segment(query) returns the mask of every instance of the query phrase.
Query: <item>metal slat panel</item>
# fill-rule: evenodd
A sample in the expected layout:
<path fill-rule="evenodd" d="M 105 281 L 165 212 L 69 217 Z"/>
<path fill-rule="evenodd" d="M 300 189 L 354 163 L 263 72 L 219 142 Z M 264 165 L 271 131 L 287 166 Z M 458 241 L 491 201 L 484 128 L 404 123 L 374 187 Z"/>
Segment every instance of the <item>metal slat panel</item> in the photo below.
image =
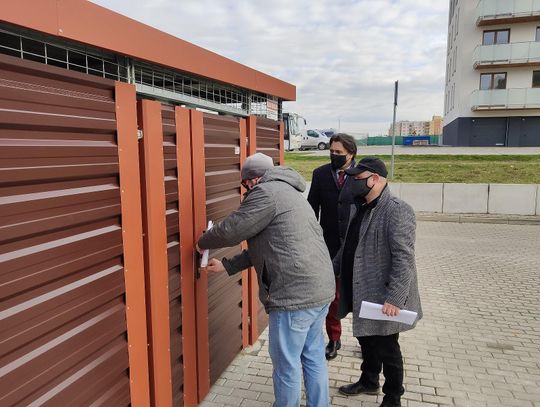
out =
<path fill-rule="evenodd" d="M 191 142 L 192 134 L 191 112 L 187 109 L 175 106 L 176 141 L 178 188 L 178 207 L 179 211 L 178 228 L 180 232 L 179 248 L 180 252 L 180 272 L 178 276 L 180 286 L 179 299 L 182 312 L 180 321 L 182 328 L 180 334 L 184 354 L 182 355 L 183 369 L 178 364 L 173 368 L 172 375 L 174 382 L 183 382 L 183 397 L 178 393 L 173 394 L 173 405 L 184 405 L 188 407 L 195 407 L 198 403 L 199 386 L 198 379 L 197 362 L 203 349 L 197 352 L 197 327 L 196 300 L 195 257 L 193 252 L 194 240 L 194 222 L 197 215 L 193 203 L 194 199 L 193 186 L 192 146 Z"/>
<path fill-rule="evenodd" d="M 206 182 L 206 204 L 207 220 L 220 221 L 237 208 L 240 203 L 240 126 L 238 118 L 204 114 Z M 242 349 L 242 296 L 241 275 L 231 277 L 224 275 L 210 275 L 208 277 L 208 313 L 210 356 L 210 380 L 213 384 L 225 369 Z M 232 256 L 240 252 L 240 247 L 230 249 L 220 250 L 210 252 L 213 257 Z"/>
<path fill-rule="evenodd" d="M 257 148 L 257 152 L 260 152 L 272 157 L 275 165 L 280 165 L 280 135 L 279 122 L 259 117 L 257 117 L 256 140 Z M 263 304 L 257 299 L 258 305 L 257 311 L 258 325 L 257 323 L 258 334 L 260 335 L 268 325 L 268 316 L 265 311 Z"/>
<path fill-rule="evenodd" d="M 0 405 L 128 405 L 130 400 L 122 238 L 114 91 L 114 82 L 0 55 L 0 327 Z"/>
<path fill-rule="evenodd" d="M 256 131 L 257 137 L 257 152 L 260 152 L 272 157 L 275 165 L 279 165 L 280 155 L 280 137 L 279 122 L 263 118 L 257 117 L 257 127 Z"/>
<path fill-rule="evenodd" d="M 172 385 L 173 406 L 179 407 L 183 405 L 183 391 L 184 387 L 183 368 L 182 321 L 182 313 L 180 268 L 179 202 L 176 145 L 176 124 L 174 107 L 162 104 L 163 147 L 164 151 L 164 172 L 166 208 L 167 245 L 169 277 L 169 311 Z"/>

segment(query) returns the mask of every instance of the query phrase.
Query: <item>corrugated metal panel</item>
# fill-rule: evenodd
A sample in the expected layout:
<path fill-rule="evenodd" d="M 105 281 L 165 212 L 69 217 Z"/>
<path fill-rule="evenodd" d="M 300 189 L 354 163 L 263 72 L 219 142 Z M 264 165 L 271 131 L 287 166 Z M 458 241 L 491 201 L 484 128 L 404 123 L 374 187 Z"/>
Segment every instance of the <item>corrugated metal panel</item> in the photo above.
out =
<path fill-rule="evenodd" d="M 107 405 L 121 406 L 130 404 L 124 293 L 124 280 L 122 239 L 114 94 L 114 82 L 0 55 L 0 327 L 0 405 L 49 405 L 54 406 Z"/>
<path fill-rule="evenodd" d="M 256 150 L 269 156 L 273 159 L 275 165 L 280 165 L 280 137 L 279 122 L 259 117 L 257 117 L 256 124 L 257 125 L 256 132 Z M 257 310 L 258 326 L 259 335 L 265 330 L 268 325 L 268 316 L 265 311 L 263 304 L 259 301 Z"/>
<path fill-rule="evenodd" d="M 170 306 L 169 310 L 171 334 L 170 338 L 171 350 L 171 362 L 173 401 L 173 406 L 183 406 L 183 388 L 184 382 L 183 378 L 182 337 L 181 292 L 180 267 L 179 203 L 176 146 L 176 128 L 174 106 L 162 105 L 162 117 L 164 142 L 163 146 L 164 152 L 165 184 L 166 214 L 169 285 L 169 296 Z"/>
<path fill-rule="evenodd" d="M 205 114 L 204 119 L 206 179 L 207 220 L 220 221 L 240 205 L 240 140 L 239 119 L 237 118 Z M 231 277 L 224 275 L 208 274 L 208 311 L 210 351 L 210 382 L 214 383 L 225 369 L 242 349 L 242 297 L 241 274 Z M 240 252 L 240 247 L 220 250 L 211 252 L 211 256 L 218 258 L 225 256 L 231 256 Z"/>
<path fill-rule="evenodd" d="M 280 155 L 280 141 L 279 122 L 264 118 L 257 117 L 257 126 L 256 130 L 257 144 L 257 151 L 265 154 L 273 158 L 275 165 L 279 165 Z"/>

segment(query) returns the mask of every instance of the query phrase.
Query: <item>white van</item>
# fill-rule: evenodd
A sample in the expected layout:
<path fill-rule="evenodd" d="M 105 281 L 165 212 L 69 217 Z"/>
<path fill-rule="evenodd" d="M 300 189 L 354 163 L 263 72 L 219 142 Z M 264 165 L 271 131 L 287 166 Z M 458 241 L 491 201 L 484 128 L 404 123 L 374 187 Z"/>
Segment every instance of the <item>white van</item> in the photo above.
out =
<path fill-rule="evenodd" d="M 301 143 L 300 150 L 311 149 L 325 150 L 329 148 L 329 143 L 330 139 L 328 137 L 318 130 L 303 130 L 302 133 L 302 139 Z"/>

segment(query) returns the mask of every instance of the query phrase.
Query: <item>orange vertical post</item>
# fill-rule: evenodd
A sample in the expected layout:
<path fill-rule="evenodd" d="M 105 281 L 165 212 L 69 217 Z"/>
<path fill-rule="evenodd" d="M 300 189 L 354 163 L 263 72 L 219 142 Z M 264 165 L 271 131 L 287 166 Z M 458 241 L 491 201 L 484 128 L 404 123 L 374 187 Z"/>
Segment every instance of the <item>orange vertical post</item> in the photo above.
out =
<path fill-rule="evenodd" d="M 115 87 L 116 114 L 117 124 L 117 138 L 119 158 L 119 177 L 121 193 L 122 233 L 124 252 L 124 270 L 127 331 L 130 379 L 131 406 L 136 407 L 145 407 L 150 405 L 150 398 L 148 364 L 148 350 L 145 299 L 145 291 L 141 207 L 141 198 L 137 126 L 136 91 L 134 86 L 126 83 L 116 82 Z"/>
<path fill-rule="evenodd" d="M 195 280 L 194 272 L 196 267 L 194 248 L 193 197 L 192 178 L 191 131 L 190 110 L 176 106 L 175 111 L 176 133 L 176 145 L 178 177 L 180 246 L 181 272 L 182 342 L 183 349 L 184 407 L 194 407 L 198 404 L 196 316 Z"/>
<path fill-rule="evenodd" d="M 256 135 L 257 123 L 257 116 L 249 116 L 246 120 L 247 129 L 248 145 L 248 156 L 254 155 L 257 151 L 257 139 Z"/>
<path fill-rule="evenodd" d="M 250 313 L 249 289 L 250 285 L 249 280 L 249 269 L 242 271 L 242 344 L 245 349 L 250 343 L 250 318 L 249 311 Z M 247 156 L 247 128 L 246 119 L 239 119 L 240 139 L 240 169 L 241 169 Z M 241 246 L 244 251 L 247 247 L 246 242 L 242 242 Z M 241 197 L 245 193 L 245 189 L 240 186 Z"/>
<path fill-rule="evenodd" d="M 147 271 L 146 280 L 148 287 L 147 296 L 150 322 L 149 326 L 151 365 L 152 404 L 158 407 L 172 407 L 172 388 L 170 340 L 168 269 L 164 168 L 163 135 L 161 113 L 161 104 L 155 101 L 143 100 L 141 108 L 143 127 L 144 178 L 146 234 L 145 244 Z"/>
<path fill-rule="evenodd" d="M 284 122 L 280 120 L 279 125 L 279 165 L 283 166 L 285 164 L 284 157 Z"/>
<path fill-rule="evenodd" d="M 258 292 L 258 286 L 257 277 L 255 269 L 252 267 L 248 270 L 249 278 L 249 291 L 250 337 L 250 344 L 254 344 L 258 338 L 259 334 L 258 321 L 258 307 L 259 303 Z M 257 120 L 256 116 L 250 116 L 245 120 L 247 121 L 248 151 L 248 156 L 254 155 L 257 151 L 257 139 L 256 134 L 257 124 Z"/>
<path fill-rule="evenodd" d="M 195 110 L 190 110 L 191 130 L 192 166 L 193 204 L 194 238 L 196 242 L 207 227 L 206 200 L 206 184 L 205 179 L 206 169 L 205 165 L 204 132 L 203 113 Z M 209 343 L 208 312 L 208 279 L 206 270 L 201 269 L 195 283 L 196 289 L 197 351 L 199 394 L 199 403 L 209 393 L 210 384 Z M 198 268 L 198 263 L 194 266 Z"/>

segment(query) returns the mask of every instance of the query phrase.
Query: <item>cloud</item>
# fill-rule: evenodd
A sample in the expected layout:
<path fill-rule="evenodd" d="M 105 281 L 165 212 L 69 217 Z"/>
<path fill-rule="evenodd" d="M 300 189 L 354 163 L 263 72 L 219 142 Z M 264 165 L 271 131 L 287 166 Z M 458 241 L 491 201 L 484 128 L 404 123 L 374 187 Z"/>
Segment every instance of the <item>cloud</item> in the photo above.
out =
<path fill-rule="evenodd" d="M 311 127 L 337 127 L 340 120 L 341 130 L 374 134 L 386 133 L 392 119 L 394 80 L 400 80 L 400 96 L 397 120 L 429 120 L 433 114 L 441 114 L 443 109 L 448 9 L 448 1 L 416 0 L 300 0 L 293 1 L 239 0 L 234 2 L 215 0 L 92 0 L 96 3 L 249 66 L 291 83 L 297 86 L 297 101 L 284 103 L 285 110 L 298 112 L 304 116 Z"/>

